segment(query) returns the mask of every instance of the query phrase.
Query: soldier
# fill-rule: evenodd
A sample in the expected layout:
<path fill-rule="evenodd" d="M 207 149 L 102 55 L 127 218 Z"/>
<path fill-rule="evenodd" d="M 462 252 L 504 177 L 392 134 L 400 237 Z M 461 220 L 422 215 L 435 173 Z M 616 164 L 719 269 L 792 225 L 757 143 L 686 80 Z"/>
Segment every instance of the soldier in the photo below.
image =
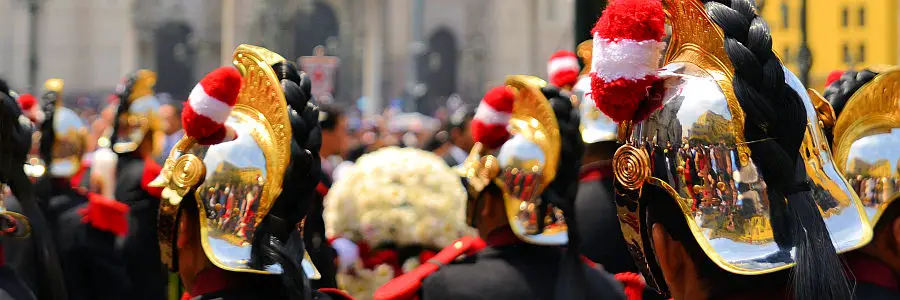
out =
<path fill-rule="evenodd" d="M 610 3 L 594 29 L 596 50 L 593 55 L 592 92 L 600 109 L 618 123 L 618 141 L 623 143 L 613 157 L 616 197 L 622 234 L 635 261 L 650 286 L 677 299 L 848 299 L 851 289 L 837 254 L 866 244 L 871 234 L 860 203 L 831 163 L 826 141 L 816 127 L 815 112 L 807 91 L 771 50 L 771 38 L 764 20 L 757 15 L 753 1 L 621 0 Z M 719 143 L 723 150 L 736 151 L 738 164 L 731 176 L 735 183 L 691 181 L 686 184 L 706 196 L 741 193 L 738 198 L 763 199 L 762 209 L 752 211 L 726 201 L 711 201 L 694 210 L 688 189 L 678 189 L 668 164 L 651 164 L 657 157 L 650 157 L 652 150 L 664 147 L 660 132 L 702 150 Z M 649 120 L 669 118 L 662 113 L 673 113 L 679 125 L 654 124 Z M 664 45 L 665 24 L 672 25 L 672 43 Z M 697 164 L 710 168 L 712 158 L 696 156 Z M 820 208 L 817 204 L 836 199 L 837 206 Z M 678 162 L 686 153 L 678 152 Z M 651 155 L 662 156 L 661 150 Z"/>
<path fill-rule="evenodd" d="M 142 69 L 127 75 L 124 80 L 116 89 L 119 99 L 112 134 L 97 143 L 103 146 L 108 146 L 116 155 L 115 182 L 104 182 L 103 187 L 114 189 L 114 199 L 130 206 L 129 232 L 122 249 L 131 285 L 128 297 L 132 299 L 158 300 L 165 298 L 166 286 L 166 275 L 163 267 L 158 258 L 160 256 L 156 233 L 157 219 L 157 208 L 161 190 L 146 185 L 157 176 L 161 167 L 154 159 L 162 148 L 164 140 L 159 113 L 161 105 L 154 94 L 153 87 L 156 81 L 156 73 Z M 98 164 L 114 162 L 112 160 L 98 159 L 102 154 L 95 153 L 93 169 L 105 170 L 110 168 Z"/>
<path fill-rule="evenodd" d="M 894 67 L 879 73 L 871 70 L 849 71 L 825 89 L 825 97 L 831 102 L 819 101 L 819 118 L 834 138 L 832 146 L 836 165 L 846 176 L 860 181 L 874 179 L 881 181 L 882 191 L 865 208 L 874 232 L 873 240 L 864 247 L 844 255 L 850 270 L 857 281 L 855 299 L 900 299 L 900 252 L 900 204 L 896 201 L 900 194 L 896 185 L 900 177 L 900 123 L 896 117 L 900 110 L 900 95 L 893 91 L 893 86 L 900 81 L 900 69 Z M 856 189 L 862 199 L 864 190 Z"/>
<path fill-rule="evenodd" d="M 460 171 L 469 192 L 467 204 L 467 222 L 478 231 L 480 238 L 464 237 L 443 250 L 422 266 L 393 280 L 375 293 L 375 299 L 533 299 L 609 299 L 624 298 L 621 285 L 602 270 L 585 266 L 579 253 L 577 235 L 568 233 L 570 225 L 575 233 L 577 225 L 565 220 L 574 216 L 572 205 L 577 188 L 578 168 L 583 146 L 578 133 L 578 117 L 567 94 L 554 87 L 547 87 L 543 80 L 528 76 L 510 76 L 504 86 L 495 88 L 486 94 L 472 123 L 472 133 L 476 144 Z M 570 245 L 566 252 L 558 246 Z"/>
<path fill-rule="evenodd" d="M 572 94 L 576 96 L 575 105 L 578 106 L 581 123 L 580 130 L 582 140 L 585 144 L 585 151 L 579 176 L 579 186 L 575 206 L 580 215 L 576 220 L 582 242 L 581 250 L 585 257 L 602 266 L 604 270 L 622 277 L 629 273 L 635 274 L 640 271 L 633 263 L 621 234 L 613 194 L 612 157 L 619 145 L 616 141 L 618 125 L 596 107 L 593 97 L 590 97 L 592 41 L 588 40 L 578 44 L 577 53 L 585 66 L 572 90 Z M 643 299 L 663 299 L 650 288 L 645 288 L 643 295 Z M 669 154 L 674 156 L 674 148 Z"/>
<path fill-rule="evenodd" d="M 125 264 L 115 244 L 117 236 L 124 236 L 128 229 L 128 206 L 96 194 L 87 192 L 73 178 L 81 169 L 81 159 L 85 152 L 87 128 L 78 115 L 62 105 L 62 95 L 64 83 L 61 79 L 49 79 L 44 86 L 46 91 L 42 97 L 46 116 L 41 128 L 40 155 L 49 168 L 35 184 L 41 192 L 39 197 L 46 207 L 45 213 L 56 242 L 66 280 L 69 299 L 123 299 L 129 286 L 128 277 L 125 271 Z"/>
<path fill-rule="evenodd" d="M 317 108 L 310 102 L 310 81 L 292 65 L 277 54 L 260 47 L 241 44 L 234 53 L 235 68 L 225 66 L 210 73 L 192 90 L 181 117 L 185 135 L 174 147 L 160 175 L 151 185 L 164 188 L 159 208 L 158 238 L 164 264 L 179 274 L 190 295 L 198 299 L 348 299 L 341 291 L 325 289 L 316 292 L 309 287 L 309 280 L 318 278 L 318 272 L 306 254 L 302 236 L 303 220 L 315 196 L 315 188 L 318 183 L 320 137 Z M 223 213 L 223 197 L 216 197 L 226 189 L 235 202 L 252 199 Z"/>
<path fill-rule="evenodd" d="M 0 225 L 0 232 L 3 242 L 0 246 L 0 299 L 67 299 L 64 282 L 52 238 L 33 194 L 33 186 L 23 167 L 32 143 L 33 124 L 23 113 L 5 81 L 0 80 L 0 125 L 1 130 L 0 137 L 0 161 Z M 26 282 L 19 278 L 24 274 Z"/>

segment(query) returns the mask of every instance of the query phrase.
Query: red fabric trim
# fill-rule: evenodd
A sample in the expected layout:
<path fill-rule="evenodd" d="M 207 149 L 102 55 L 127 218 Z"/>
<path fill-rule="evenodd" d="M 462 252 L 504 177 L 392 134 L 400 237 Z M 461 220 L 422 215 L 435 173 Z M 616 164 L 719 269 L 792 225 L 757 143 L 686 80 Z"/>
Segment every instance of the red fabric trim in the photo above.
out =
<path fill-rule="evenodd" d="M 88 205 L 77 212 L 82 216 L 82 223 L 88 224 L 97 229 L 114 233 L 118 236 L 126 236 L 129 228 L 128 219 L 129 208 L 126 204 L 110 199 L 106 198 L 99 194 L 93 193 L 87 193 Z"/>
<path fill-rule="evenodd" d="M 484 241 L 488 245 L 494 247 L 499 246 L 503 246 L 516 244 L 523 243 L 514 233 L 510 227 L 504 227 L 495 230 L 488 234 L 488 235 Z"/>
<path fill-rule="evenodd" d="M 395 278 L 377 290 L 372 297 L 376 300 L 396 300 L 400 299 L 407 300 L 418 299 L 418 291 L 421 287 L 422 282 L 425 278 L 439 269 L 442 265 L 449 264 L 457 258 L 463 255 L 473 255 L 487 246 L 483 240 L 477 237 L 467 236 L 458 240 L 442 250 L 426 263 L 421 265 L 412 271 Z"/>
<path fill-rule="evenodd" d="M 146 159 L 144 169 L 141 180 L 141 187 L 147 192 L 151 195 L 157 198 L 161 198 L 161 194 L 164 188 L 158 187 L 150 187 L 149 184 L 160 174 L 161 170 L 161 166 L 157 163 L 150 159 Z"/>
<path fill-rule="evenodd" d="M 642 295 L 646 285 L 641 275 L 636 273 L 625 272 L 621 273 L 615 274 L 615 279 L 623 283 L 627 300 L 642 300 Z"/>
<path fill-rule="evenodd" d="M 610 160 L 601 160 L 603 161 L 594 162 L 583 166 L 580 172 L 579 181 L 582 182 L 596 181 L 605 179 L 613 177 L 613 171 L 612 164 Z"/>
<path fill-rule="evenodd" d="M 188 292 L 184 292 L 181 298 L 181 300 L 191 300 L 193 298 Z"/>
<path fill-rule="evenodd" d="M 70 182 L 73 189 L 77 189 L 81 187 L 82 180 L 84 175 L 88 172 L 89 168 L 89 163 L 88 165 L 86 162 L 81 165 L 79 169 L 71 178 Z"/>
<path fill-rule="evenodd" d="M 582 261 L 588 266 L 592 268 L 596 268 L 597 267 L 597 263 L 593 261 L 586 257 L 587 256 L 582 255 L 581 258 Z"/>
<path fill-rule="evenodd" d="M 356 299 L 344 291 L 339 289 L 333 288 L 321 288 L 317 290 L 322 293 L 327 294 L 330 296 L 338 296 L 344 298 L 342 299 L 354 300 Z"/>
<path fill-rule="evenodd" d="M 875 257 L 860 253 L 850 253 L 845 256 L 849 270 L 856 278 L 858 282 L 863 282 L 877 285 L 900 293 L 900 279 L 893 270 Z"/>
<path fill-rule="evenodd" d="M 329 191 L 329 189 L 324 183 L 320 182 L 316 187 L 316 191 L 323 197 L 327 195 Z"/>
<path fill-rule="evenodd" d="M 190 295 L 198 296 L 213 293 L 227 289 L 231 289 L 244 286 L 245 283 L 228 279 L 226 271 L 215 267 L 210 267 L 201 271 L 196 277 L 193 284 L 189 291 Z"/>

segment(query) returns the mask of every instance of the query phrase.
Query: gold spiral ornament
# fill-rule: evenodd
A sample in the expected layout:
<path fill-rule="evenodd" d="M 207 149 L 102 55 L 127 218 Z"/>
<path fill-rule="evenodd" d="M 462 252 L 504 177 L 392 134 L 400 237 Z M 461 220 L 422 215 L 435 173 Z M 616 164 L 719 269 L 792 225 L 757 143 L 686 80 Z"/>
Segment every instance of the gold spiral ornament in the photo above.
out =
<path fill-rule="evenodd" d="M 205 176 L 205 167 L 202 161 L 196 156 L 192 154 L 185 154 L 176 161 L 172 171 L 172 181 L 177 189 L 179 195 L 183 196 Z"/>
<path fill-rule="evenodd" d="M 613 166 L 616 180 L 624 187 L 630 190 L 637 190 L 641 188 L 644 183 L 650 176 L 649 159 L 646 153 L 642 150 L 629 145 L 623 145 L 615 153 Z"/>

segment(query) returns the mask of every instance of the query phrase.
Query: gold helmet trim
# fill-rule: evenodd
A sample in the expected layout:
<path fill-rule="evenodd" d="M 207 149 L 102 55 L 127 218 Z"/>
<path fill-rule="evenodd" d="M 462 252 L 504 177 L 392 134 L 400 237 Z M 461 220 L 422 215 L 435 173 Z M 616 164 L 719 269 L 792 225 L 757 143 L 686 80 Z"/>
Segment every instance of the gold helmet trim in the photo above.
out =
<path fill-rule="evenodd" d="M 861 159 L 864 155 L 855 153 L 854 145 L 862 139 L 869 138 L 873 147 L 877 147 L 880 151 L 889 153 L 895 156 L 884 161 L 876 161 L 867 173 L 879 173 L 881 177 L 891 180 L 900 179 L 900 149 L 883 143 L 882 138 L 875 135 L 897 135 L 891 131 L 900 130 L 900 68 L 895 67 L 881 73 L 854 93 L 848 100 L 843 110 L 834 125 L 834 141 L 833 148 L 835 156 L 835 161 L 840 170 L 852 179 L 853 175 L 863 176 L 851 168 L 854 163 L 850 160 Z M 871 198 L 884 198 L 877 201 L 873 199 L 869 199 L 872 203 L 867 207 L 871 225 L 875 226 L 886 208 L 897 199 L 900 194 L 896 192 L 889 194 L 875 195 Z M 868 197 L 865 190 L 859 190 L 860 198 Z M 893 185 L 883 183 L 883 189 Z M 895 168 L 888 168 L 893 164 Z"/>
<path fill-rule="evenodd" d="M 515 75 L 507 78 L 505 84 L 514 90 L 513 112 L 508 125 L 511 136 L 495 154 L 485 154 L 481 143 L 476 143 L 460 170 L 461 175 L 469 180 L 467 189 L 471 198 L 478 198 L 487 186 L 493 183 L 500 189 L 509 224 L 516 236 L 528 243 L 547 245 L 562 245 L 568 242 L 568 231 L 562 212 L 557 208 L 550 206 L 545 215 L 540 215 L 539 204 L 541 194 L 555 178 L 560 157 L 561 140 L 557 120 L 550 104 L 540 89 L 547 84 L 541 79 L 533 76 Z"/>
<path fill-rule="evenodd" d="M 267 214 L 281 193 L 285 173 L 290 162 L 292 133 L 288 113 L 287 103 L 277 76 L 270 66 L 285 60 L 281 56 L 264 48 L 250 45 L 241 45 L 235 50 L 233 63 L 242 76 L 243 85 L 228 124 L 241 124 L 239 138 L 247 134 L 265 158 L 265 170 L 238 170 L 232 175 L 249 178 L 261 176 L 262 189 L 257 208 L 246 208 L 255 209 L 254 222 L 250 227 L 255 229 Z M 159 229 L 162 260 L 173 269 L 174 237 L 176 220 L 182 198 L 193 190 L 201 220 L 214 219 L 219 216 L 209 216 L 203 202 L 207 199 L 200 195 L 216 187 L 204 185 L 207 172 L 218 172 L 210 169 L 195 150 L 201 148 L 193 137 L 186 136 L 176 144 L 164 165 L 160 175 L 151 185 L 164 188 L 160 209 Z M 208 222 L 201 222 L 201 243 L 205 253 L 214 265 L 226 271 L 266 274 L 272 274 L 270 270 L 249 268 L 245 262 L 225 261 L 233 258 L 221 258 L 216 252 L 236 255 L 231 248 L 248 247 L 239 236 L 225 234 Z M 314 279 L 321 277 L 310 261 L 306 253 L 302 264 L 310 277 Z M 223 247 L 212 245 L 210 241 L 213 234 L 236 246 Z"/>

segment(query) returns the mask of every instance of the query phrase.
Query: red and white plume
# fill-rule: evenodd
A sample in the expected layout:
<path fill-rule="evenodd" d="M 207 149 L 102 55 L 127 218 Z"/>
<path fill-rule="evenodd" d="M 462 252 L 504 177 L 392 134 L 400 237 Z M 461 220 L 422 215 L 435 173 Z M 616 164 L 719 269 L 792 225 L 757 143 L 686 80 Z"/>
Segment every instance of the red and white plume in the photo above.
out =
<path fill-rule="evenodd" d="M 662 40 L 665 35 L 665 17 L 662 5 L 660 0 L 617 0 L 610 3 L 592 30 L 593 40 L 591 93 L 598 108 L 616 122 L 632 121 L 642 102 L 648 95 L 648 90 L 658 78 L 656 74 L 665 44 Z"/>
<path fill-rule="evenodd" d="M 186 135 L 197 139 L 201 145 L 210 145 L 232 140 L 237 137 L 233 128 L 227 127 L 225 123 L 236 103 L 238 94 L 242 86 L 242 78 L 238 70 L 232 67 L 221 67 L 207 74 L 192 90 L 181 117 L 184 130 Z"/>
<path fill-rule="evenodd" d="M 36 98 L 30 94 L 20 94 L 17 100 L 20 107 L 23 111 L 23 114 L 28 118 L 35 124 L 40 124 L 44 118 L 44 114 L 40 107 Z"/>
<path fill-rule="evenodd" d="M 515 97 L 509 86 L 501 86 L 493 89 L 486 93 L 477 109 L 472 122 L 471 128 L 474 141 L 482 143 L 488 149 L 496 149 L 503 145 L 510 137 L 510 133 L 507 129 L 508 123 L 512 115 L 513 105 Z"/>
<path fill-rule="evenodd" d="M 579 60 L 575 53 L 565 50 L 559 50 L 553 54 L 548 62 L 547 67 L 550 83 L 558 87 L 566 87 L 571 88 L 577 82 L 580 69 Z"/>
<path fill-rule="evenodd" d="M 844 72 L 843 70 L 835 70 L 828 74 L 825 84 L 825 88 L 829 86 L 833 83 L 839 80 L 842 76 Z"/>

